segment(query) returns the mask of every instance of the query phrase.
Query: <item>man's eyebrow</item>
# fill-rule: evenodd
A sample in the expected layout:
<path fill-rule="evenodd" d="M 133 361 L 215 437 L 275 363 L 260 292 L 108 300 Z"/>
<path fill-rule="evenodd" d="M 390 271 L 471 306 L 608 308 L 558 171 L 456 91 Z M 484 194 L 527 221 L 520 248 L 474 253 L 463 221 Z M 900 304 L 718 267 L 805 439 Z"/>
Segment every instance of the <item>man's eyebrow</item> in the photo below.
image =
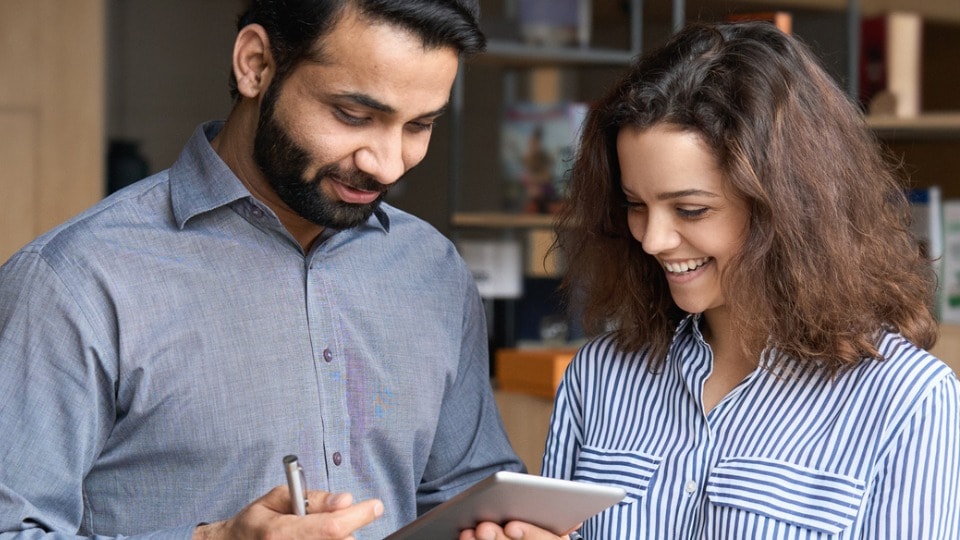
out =
<path fill-rule="evenodd" d="M 394 114 L 397 112 L 395 108 L 380 101 L 368 95 L 360 93 L 347 93 L 338 95 L 342 99 L 351 101 L 361 106 L 388 114 Z M 444 106 L 434 111 L 429 111 L 417 117 L 424 118 L 442 116 L 447 110 L 449 106 L 445 104 Z"/>

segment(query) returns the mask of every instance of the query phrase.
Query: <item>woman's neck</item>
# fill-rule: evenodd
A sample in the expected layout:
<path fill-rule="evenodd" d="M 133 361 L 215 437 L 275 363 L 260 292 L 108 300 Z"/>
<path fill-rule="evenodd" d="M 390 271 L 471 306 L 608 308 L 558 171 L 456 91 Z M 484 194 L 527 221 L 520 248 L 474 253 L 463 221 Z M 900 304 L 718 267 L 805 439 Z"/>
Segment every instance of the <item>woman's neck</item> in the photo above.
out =
<path fill-rule="evenodd" d="M 704 413 L 709 412 L 715 406 L 747 376 L 757 368 L 757 359 L 749 357 L 744 349 L 740 336 L 736 331 L 728 311 L 721 307 L 704 313 L 701 330 L 713 353 L 713 371 L 705 383 L 703 401 Z"/>

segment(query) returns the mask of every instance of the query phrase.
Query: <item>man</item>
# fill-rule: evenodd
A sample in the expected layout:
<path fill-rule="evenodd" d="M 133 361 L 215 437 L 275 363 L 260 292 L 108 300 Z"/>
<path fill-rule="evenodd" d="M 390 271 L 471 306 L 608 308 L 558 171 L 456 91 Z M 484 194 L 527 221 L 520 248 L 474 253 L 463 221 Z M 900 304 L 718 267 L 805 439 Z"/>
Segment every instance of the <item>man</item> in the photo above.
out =
<path fill-rule="evenodd" d="M 489 387 L 484 315 L 476 288 L 452 245 L 427 224 L 382 202 L 385 191 L 425 156 L 433 122 L 444 112 L 461 57 L 483 48 L 473 1 L 261 1 L 241 18 L 232 59 L 236 103 L 226 122 L 201 125 L 172 168 L 128 187 L 30 244 L 5 263 L 0 275 L 0 538 L 140 536 L 154 538 L 380 538 L 494 471 L 522 469 L 505 436 Z M 292 515 L 281 462 L 285 454 L 298 455 L 310 490 L 306 517 Z"/>

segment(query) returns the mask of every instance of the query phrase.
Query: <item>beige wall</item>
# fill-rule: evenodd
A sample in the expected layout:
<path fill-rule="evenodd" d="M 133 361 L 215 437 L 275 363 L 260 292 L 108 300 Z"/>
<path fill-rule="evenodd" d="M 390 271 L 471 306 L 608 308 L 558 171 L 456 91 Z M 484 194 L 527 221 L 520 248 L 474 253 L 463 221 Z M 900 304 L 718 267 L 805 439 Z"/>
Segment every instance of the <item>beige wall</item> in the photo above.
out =
<path fill-rule="evenodd" d="M 0 93 L 0 189 L 5 210 L 0 213 L 0 260 L 6 260 L 13 252 L 35 236 L 77 213 L 101 198 L 104 174 L 104 0 L 0 0 Z"/>

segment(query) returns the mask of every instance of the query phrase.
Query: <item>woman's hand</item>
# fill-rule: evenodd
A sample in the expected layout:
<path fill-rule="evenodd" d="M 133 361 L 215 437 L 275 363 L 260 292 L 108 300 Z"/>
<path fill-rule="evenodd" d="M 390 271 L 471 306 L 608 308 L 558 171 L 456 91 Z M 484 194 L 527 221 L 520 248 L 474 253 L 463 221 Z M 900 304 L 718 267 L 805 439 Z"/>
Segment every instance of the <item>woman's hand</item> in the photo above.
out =
<path fill-rule="evenodd" d="M 480 523 L 476 528 L 462 531 L 459 536 L 459 540 L 559 540 L 569 540 L 569 533 L 579 528 L 581 524 L 579 524 L 559 537 L 553 533 L 524 522 L 512 521 L 502 527 L 492 522 Z"/>

